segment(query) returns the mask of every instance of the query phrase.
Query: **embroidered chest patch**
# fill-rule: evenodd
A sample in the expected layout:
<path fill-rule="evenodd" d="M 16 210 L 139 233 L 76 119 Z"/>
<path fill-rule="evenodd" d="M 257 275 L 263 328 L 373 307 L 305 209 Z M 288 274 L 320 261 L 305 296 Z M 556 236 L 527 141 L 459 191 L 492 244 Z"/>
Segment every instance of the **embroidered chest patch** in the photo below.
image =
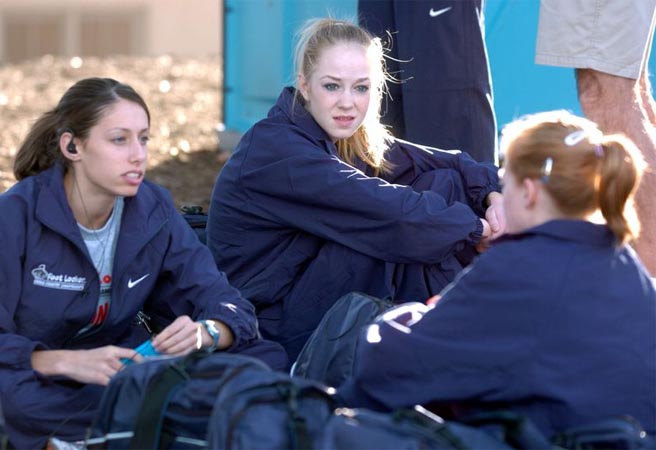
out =
<path fill-rule="evenodd" d="M 59 274 L 55 274 L 48 272 L 45 264 L 41 264 L 32 270 L 31 273 L 33 277 L 33 284 L 39 286 L 54 289 L 77 291 L 83 291 L 87 278 L 73 275 Z"/>

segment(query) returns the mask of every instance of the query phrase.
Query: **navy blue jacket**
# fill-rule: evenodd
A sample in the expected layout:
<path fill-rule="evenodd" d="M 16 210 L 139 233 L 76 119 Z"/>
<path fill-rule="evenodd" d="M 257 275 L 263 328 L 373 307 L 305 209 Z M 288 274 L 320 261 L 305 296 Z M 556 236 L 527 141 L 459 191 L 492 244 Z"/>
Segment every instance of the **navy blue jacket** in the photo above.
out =
<path fill-rule="evenodd" d="M 512 408 L 529 416 L 547 436 L 566 428 L 620 415 L 632 415 L 652 434 L 656 428 L 656 292 L 647 272 L 629 247 L 616 248 L 613 234 L 604 226 L 578 221 L 552 221 L 519 234 L 503 238 L 462 273 L 443 293 L 441 300 L 416 323 L 408 327 L 393 327 L 389 321 L 377 325 L 380 338 L 368 341 L 363 333 L 353 378 L 338 391 L 348 405 L 387 410 L 418 404 L 430 404 L 434 407 L 448 406 L 459 415 L 497 407 Z"/>
<path fill-rule="evenodd" d="M 495 166 L 477 163 L 466 154 L 425 148 L 399 141 L 393 143 L 387 155 L 394 169 L 380 178 L 374 177 L 363 162 L 352 166 L 339 159 L 335 146 L 324 131 L 298 102 L 293 101 L 294 89 L 286 88 L 265 120 L 260 121 L 247 132 L 218 177 L 213 192 L 208 225 L 208 244 L 220 269 L 226 272 L 232 284 L 256 305 L 261 330 L 264 336 L 282 342 L 292 360 L 328 308 L 343 294 L 356 290 L 379 296 L 390 296 L 399 301 L 423 300 L 442 289 L 462 268 L 455 254 L 480 240 L 485 197 L 499 185 Z"/>
<path fill-rule="evenodd" d="M 75 338 L 76 333 L 90 322 L 96 311 L 99 292 L 99 279 L 76 222 L 68 205 L 63 185 L 63 169 L 57 166 L 18 183 L 0 197 L 0 246 L 2 253 L 0 260 L 0 396 L 13 445 L 19 448 L 42 448 L 49 434 L 55 430 L 58 437 L 69 440 L 83 439 L 102 392 L 102 386 L 84 385 L 62 377 L 45 377 L 31 369 L 31 355 L 34 350 L 93 348 L 111 344 L 131 348 L 148 338 L 147 331 L 132 323 L 138 311 L 142 309 L 163 327 L 180 315 L 190 315 L 194 320 L 217 318 L 231 328 L 235 337 L 234 350 L 249 344 L 257 337 L 256 319 L 252 307 L 216 268 L 210 253 L 176 210 L 168 192 L 146 180 L 135 197 L 126 198 L 114 261 L 111 305 L 105 323 L 85 338 Z M 147 276 L 135 286 L 129 281 Z"/>

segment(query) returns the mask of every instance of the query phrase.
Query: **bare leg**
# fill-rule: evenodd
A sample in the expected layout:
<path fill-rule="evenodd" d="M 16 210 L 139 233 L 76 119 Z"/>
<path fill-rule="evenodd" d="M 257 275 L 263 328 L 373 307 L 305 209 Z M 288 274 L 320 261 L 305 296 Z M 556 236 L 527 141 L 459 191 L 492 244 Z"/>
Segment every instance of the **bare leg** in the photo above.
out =
<path fill-rule="evenodd" d="M 636 198 L 638 211 L 641 216 L 642 228 L 641 237 L 636 244 L 637 251 L 641 254 L 650 254 L 649 260 L 643 258 L 652 276 L 656 276 L 656 228 L 656 211 L 654 211 L 656 190 L 656 151 L 653 147 L 650 152 L 645 147 L 642 151 L 649 168 L 645 174 Z M 645 127 L 653 142 L 656 142 L 656 107 L 647 70 L 643 70 L 639 82 L 639 97 L 640 105 L 647 117 L 649 122 Z M 645 213 L 641 213 L 640 209 L 646 209 Z"/>
<path fill-rule="evenodd" d="M 653 99 L 643 104 L 641 97 L 641 86 L 640 81 L 608 74 L 589 69 L 576 69 L 578 94 L 583 112 L 587 118 L 596 122 L 605 133 L 613 133 L 620 132 L 632 139 L 642 152 L 648 166 L 636 196 L 636 207 L 641 223 L 641 233 L 639 239 L 634 242 L 634 247 L 652 276 L 656 275 L 656 182 L 656 130 L 647 112 L 653 105 Z M 645 90 L 650 86 L 644 84 Z"/>
<path fill-rule="evenodd" d="M 639 87 L 641 107 L 644 109 L 650 122 L 652 126 L 656 127 L 656 103 L 654 100 L 653 95 L 652 88 L 647 70 L 644 70 L 641 75 L 639 81 Z"/>

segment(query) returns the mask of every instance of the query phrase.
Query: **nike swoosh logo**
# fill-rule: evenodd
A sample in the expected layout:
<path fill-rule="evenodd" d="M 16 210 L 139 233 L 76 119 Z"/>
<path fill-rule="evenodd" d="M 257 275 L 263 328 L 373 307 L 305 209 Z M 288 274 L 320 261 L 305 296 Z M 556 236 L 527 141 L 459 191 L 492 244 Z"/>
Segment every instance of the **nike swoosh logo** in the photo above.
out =
<path fill-rule="evenodd" d="M 436 11 L 432 7 L 429 11 L 430 18 L 431 17 L 436 17 L 449 11 L 452 7 L 450 6 Z"/>
<path fill-rule="evenodd" d="M 148 273 L 140 278 L 137 279 L 133 281 L 132 281 L 131 277 L 128 281 L 128 288 L 131 289 L 142 281 L 150 275 Z"/>

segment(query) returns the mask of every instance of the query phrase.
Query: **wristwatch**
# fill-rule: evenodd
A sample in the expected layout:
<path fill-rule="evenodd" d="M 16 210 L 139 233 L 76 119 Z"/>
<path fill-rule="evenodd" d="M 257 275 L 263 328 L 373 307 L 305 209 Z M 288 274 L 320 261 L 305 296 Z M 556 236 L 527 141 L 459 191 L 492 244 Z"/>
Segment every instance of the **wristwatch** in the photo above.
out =
<path fill-rule="evenodd" d="M 218 348 L 220 336 L 220 331 L 216 324 L 214 320 L 209 319 L 200 321 L 200 322 L 204 327 L 208 333 L 212 338 L 212 345 L 206 349 L 210 352 L 213 352 Z"/>

